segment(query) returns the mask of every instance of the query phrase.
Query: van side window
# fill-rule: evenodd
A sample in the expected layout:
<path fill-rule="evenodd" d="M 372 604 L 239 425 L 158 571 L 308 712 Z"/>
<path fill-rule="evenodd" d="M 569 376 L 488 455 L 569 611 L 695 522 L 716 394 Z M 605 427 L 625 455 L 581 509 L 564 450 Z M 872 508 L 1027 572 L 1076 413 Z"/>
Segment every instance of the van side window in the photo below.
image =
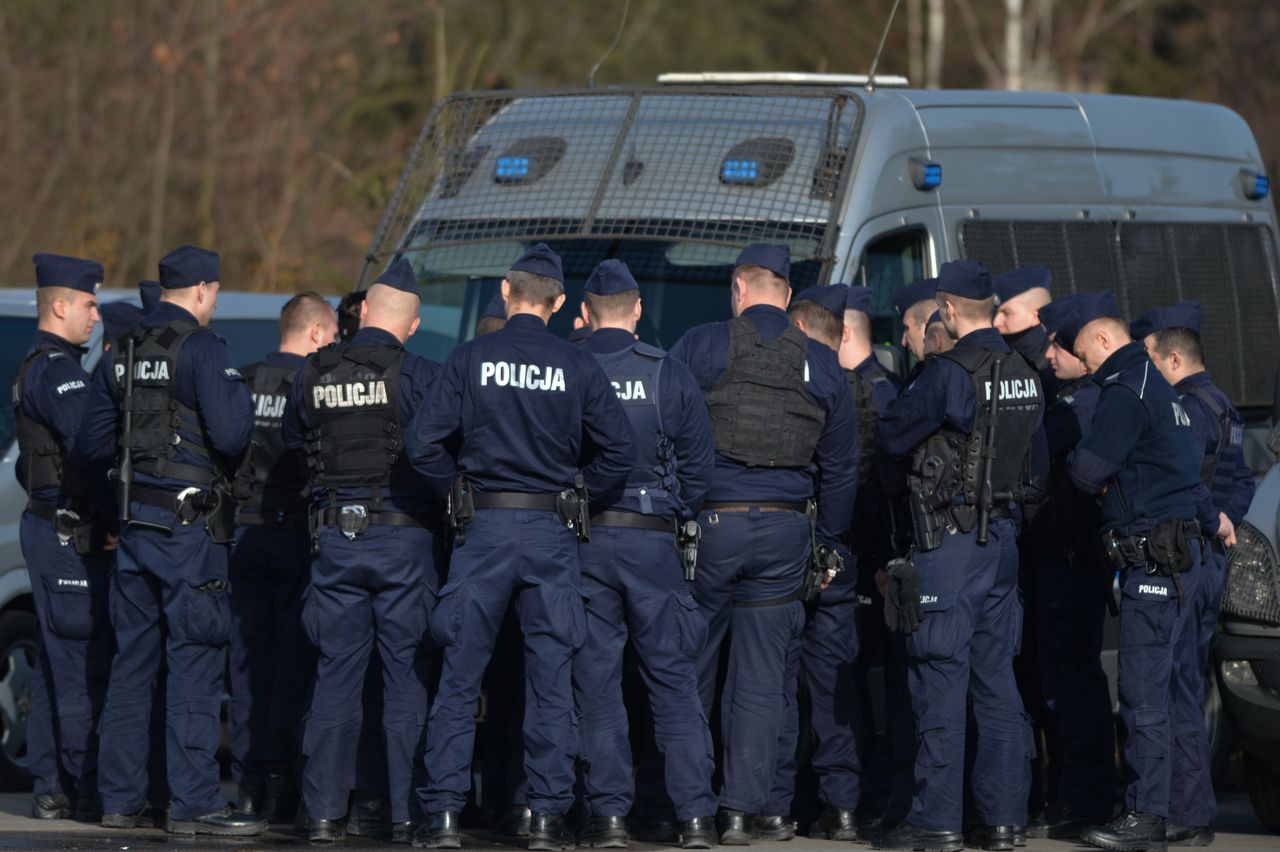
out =
<path fill-rule="evenodd" d="M 923 228 L 913 228 L 894 232 L 867 244 L 852 284 L 872 287 L 874 291 L 872 303 L 872 330 L 874 343 L 898 345 L 902 336 L 902 324 L 892 306 L 892 293 L 900 287 L 926 277 L 925 267 L 927 234 Z"/>

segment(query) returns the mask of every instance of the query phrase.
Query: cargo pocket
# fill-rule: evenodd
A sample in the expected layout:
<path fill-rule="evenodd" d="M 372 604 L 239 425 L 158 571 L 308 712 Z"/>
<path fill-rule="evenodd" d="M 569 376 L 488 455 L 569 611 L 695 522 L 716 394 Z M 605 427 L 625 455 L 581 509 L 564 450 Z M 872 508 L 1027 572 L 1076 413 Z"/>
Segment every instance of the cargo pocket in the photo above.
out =
<path fill-rule="evenodd" d="M 430 614 L 428 622 L 430 635 L 439 647 L 449 647 L 456 643 L 460 633 L 464 603 L 468 593 L 465 587 L 459 583 L 448 583 L 440 592 L 434 609 Z"/>
<path fill-rule="evenodd" d="M 1148 760 L 1165 758 L 1169 753 L 1171 747 L 1167 713 L 1159 710 L 1151 711 L 1136 711 L 1134 717 L 1135 737 L 1138 756 Z"/>
<path fill-rule="evenodd" d="M 226 643 L 230 633 L 230 611 L 228 597 L 229 582 L 223 577 L 197 577 L 183 581 L 182 623 L 171 627 L 174 633 L 195 643 L 216 647 Z"/>
<path fill-rule="evenodd" d="M 65 639 L 81 641 L 90 639 L 94 633 L 94 613 L 95 607 L 94 592 L 87 577 L 69 576 L 52 576 L 44 579 L 49 608 L 47 615 L 49 626 L 53 633 Z"/>
<path fill-rule="evenodd" d="M 678 651 L 689 660 L 696 660 L 701 653 L 707 641 L 707 627 L 705 619 L 693 598 L 686 592 L 673 594 L 672 611 Z"/>
<path fill-rule="evenodd" d="M 907 649 L 912 658 L 920 660 L 943 660 L 955 657 L 962 642 L 956 607 L 958 592 L 926 592 L 921 592 L 921 608 L 925 614 L 919 629 L 906 638 Z"/>
<path fill-rule="evenodd" d="M 917 762 L 933 768 L 941 768 L 947 766 L 946 745 L 946 728 L 936 728 L 920 732 L 918 736 L 919 750 Z"/>

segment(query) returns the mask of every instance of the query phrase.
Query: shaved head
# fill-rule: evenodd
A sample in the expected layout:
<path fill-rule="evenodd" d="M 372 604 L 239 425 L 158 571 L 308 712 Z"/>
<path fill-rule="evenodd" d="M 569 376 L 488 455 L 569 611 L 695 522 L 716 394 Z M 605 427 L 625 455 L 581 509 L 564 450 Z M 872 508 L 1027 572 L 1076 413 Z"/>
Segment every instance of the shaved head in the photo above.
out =
<path fill-rule="evenodd" d="M 376 283 L 368 289 L 368 295 L 361 308 L 361 328 L 370 327 L 380 328 L 394 335 L 403 343 L 418 329 L 421 300 L 418 295 L 406 292 L 381 283 Z"/>

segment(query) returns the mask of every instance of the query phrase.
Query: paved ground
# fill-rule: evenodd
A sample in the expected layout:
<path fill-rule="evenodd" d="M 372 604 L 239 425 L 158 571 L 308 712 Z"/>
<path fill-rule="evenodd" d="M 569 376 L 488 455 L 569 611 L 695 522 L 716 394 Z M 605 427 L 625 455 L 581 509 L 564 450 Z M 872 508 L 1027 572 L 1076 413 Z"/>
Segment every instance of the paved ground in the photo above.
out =
<path fill-rule="evenodd" d="M 121 852 L 145 852 L 167 846 L 190 850 L 256 850 L 286 847 L 309 848 L 303 838 L 290 832 L 275 832 L 250 840 L 185 839 L 165 834 L 159 830 L 109 831 L 96 826 L 64 821 L 41 823 L 27 818 L 30 794 L 0 794 L 0 849 L 47 850 L 117 850 Z M 1224 794 L 1220 802 L 1219 832 L 1213 849 L 1235 852 L 1280 852 L 1280 838 L 1265 833 L 1253 815 L 1246 796 L 1237 792 Z M 789 843 L 761 843 L 751 848 L 778 852 L 831 852 L 843 846 L 851 850 L 870 848 L 799 838 Z M 518 848 L 490 835 L 470 834 L 464 838 L 464 848 L 503 850 Z M 1032 840 L 1027 847 L 1028 852 L 1066 852 L 1088 848 L 1060 841 Z M 392 850 L 406 848 L 373 841 L 359 841 L 352 837 L 343 848 Z M 640 850 L 658 850 L 667 848 L 633 843 L 630 848 Z"/>

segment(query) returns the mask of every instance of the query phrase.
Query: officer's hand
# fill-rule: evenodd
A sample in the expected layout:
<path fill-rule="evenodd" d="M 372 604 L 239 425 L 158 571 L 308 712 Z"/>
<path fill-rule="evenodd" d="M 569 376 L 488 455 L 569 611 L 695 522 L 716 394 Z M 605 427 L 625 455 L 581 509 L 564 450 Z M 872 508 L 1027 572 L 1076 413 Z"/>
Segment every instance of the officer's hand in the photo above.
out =
<path fill-rule="evenodd" d="M 115 551 L 118 546 L 118 536 L 114 534 L 107 534 L 102 547 L 103 552 L 108 552 Z"/>
<path fill-rule="evenodd" d="M 1236 543 L 1236 538 L 1235 527 L 1228 517 L 1224 513 L 1220 513 L 1219 520 L 1220 525 L 1216 537 L 1222 540 L 1226 547 L 1233 547 Z"/>
<path fill-rule="evenodd" d="M 883 568 L 876 571 L 874 577 L 874 581 L 879 592 L 882 598 L 886 597 L 886 587 L 888 575 Z"/>

